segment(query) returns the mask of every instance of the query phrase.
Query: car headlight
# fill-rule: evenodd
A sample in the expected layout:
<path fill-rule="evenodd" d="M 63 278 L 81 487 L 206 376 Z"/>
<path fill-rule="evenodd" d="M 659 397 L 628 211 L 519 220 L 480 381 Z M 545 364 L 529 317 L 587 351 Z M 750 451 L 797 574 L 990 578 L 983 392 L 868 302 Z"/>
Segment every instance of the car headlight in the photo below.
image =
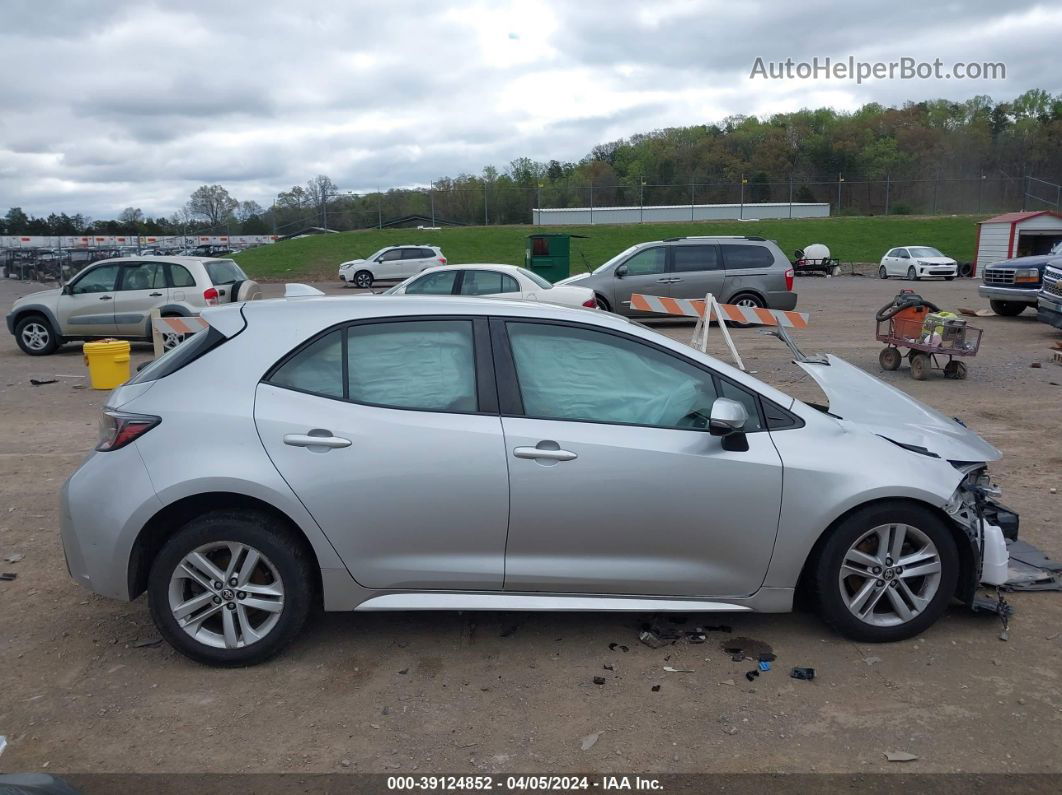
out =
<path fill-rule="evenodd" d="M 919 260 L 918 262 L 917 260 L 917 264 L 921 266 L 928 266 L 931 264 L 924 261 Z"/>
<path fill-rule="evenodd" d="M 1020 268 L 1015 270 L 1014 279 L 1015 283 L 1021 282 L 1026 283 L 1035 283 L 1040 281 L 1040 276 L 1038 268 Z"/>

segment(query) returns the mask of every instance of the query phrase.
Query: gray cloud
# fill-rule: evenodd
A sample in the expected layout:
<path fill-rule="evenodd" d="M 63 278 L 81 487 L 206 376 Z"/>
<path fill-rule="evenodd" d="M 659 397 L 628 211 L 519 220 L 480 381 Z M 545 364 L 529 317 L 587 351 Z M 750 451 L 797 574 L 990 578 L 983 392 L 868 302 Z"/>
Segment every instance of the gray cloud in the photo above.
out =
<path fill-rule="evenodd" d="M 755 2 L 728 4 L 690 0 L 498 3 L 486 0 L 442 7 L 406 0 L 386 4 L 327 0 L 306 5 L 248 0 L 164 2 L 91 0 L 7 1 L 0 47 L 0 210 L 16 204 L 35 214 L 60 209 L 104 218 L 133 203 L 150 214 L 171 213 L 202 183 L 222 182 L 238 197 L 268 204 L 275 192 L 324 172 L 349 191 L 413 185 L 507 163 L 518 156 L 578 160 L 597 143 L 662 127 L 718 121 L 730 114 L 764 114 L 826 104 L 845 110 L 873 101 L 889 104 L 939 97 L 961 100 L 980 93 L 1008 99 L 1031 87 L 1062 90 L 1055 62 L 1062 21 L 1058 7 L 1027 2 L 918 4 L 817 0 L 794 4 Z M 1004 61 L 1007 81 L 762 82 L 748 79 L 754 59 L 848 57 L 886 61 L 908 55 L 927 59 Z"/>

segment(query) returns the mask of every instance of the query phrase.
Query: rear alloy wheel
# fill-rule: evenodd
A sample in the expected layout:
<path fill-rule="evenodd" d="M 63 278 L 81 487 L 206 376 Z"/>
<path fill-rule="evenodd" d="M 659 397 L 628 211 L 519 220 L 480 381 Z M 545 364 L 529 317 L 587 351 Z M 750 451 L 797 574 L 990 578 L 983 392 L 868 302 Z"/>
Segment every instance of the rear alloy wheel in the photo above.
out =
<path fill-rule="evenodd" d="M 888 279 L 888 275 L 887 270 L 883 264 L 879 268 L 878 274 L 880 279 L 884 280 Z"/>
<path fill-rule="evenodd" d="M 369 271 L 363 270 L 356 273 L 353 278 L 353 282 L 354 286 L 360 289 L 371 289 L 373 282 L 373 276 Z"/>
<path fill-rule="evenodd" d="M 34 315 L 21 320 L 16 324 L 15 335 L 17 343 L 23 352 L 33 356 L 47 355 L 53 353 L 59 346 L 59 342 L 49 321 L 42 316 Z"/>
<path fill-rule="evenodd" d="M 1020 315 L 1027 306 L 1023 303 L 1010 301 L 990 300 L 990 307 L 995 314 L 1008 317 Z"/>
<path fill-rule="evenodd" d="M 958 552 L 952 535 L 939 519 L 927 510 L 912 505 L 883 503 L 856 511 L 839 525 L 824 546 L 814 575 L 820 611 L 826 621 L 847 637 L 866 642 L 886 642 L 906 639 L 924 630 L 942 615 L 954 593 L 959 567 Z"/>
<path fill-rule="evenodd" d="M 160 632 L 177 650 L 196 661 L 214 666 L 239 666 L 257 664 L 277 653 L 299 633 L 308 615 L 311 600 L 312 566 L 304 548 L 292 538 L 287 528 L 269 516 L 255 513 L 218 511 L 193 519 L 167 541 L 153 563 L 148 586 L 151 613 Z"/>
<path fill-rule="evenodd" d="M 907 280 L 918 281 L 919 277 L 916 270 L 914 266 L 909 266 L 907 273 Z"/>

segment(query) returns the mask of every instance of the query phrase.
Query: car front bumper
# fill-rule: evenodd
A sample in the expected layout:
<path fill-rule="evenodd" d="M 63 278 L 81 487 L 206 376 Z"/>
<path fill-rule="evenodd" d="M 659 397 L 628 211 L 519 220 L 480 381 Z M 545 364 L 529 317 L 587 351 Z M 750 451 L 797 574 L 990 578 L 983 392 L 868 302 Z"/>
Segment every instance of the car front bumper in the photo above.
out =
<path fill-rule="evenodd" d="M 978 294 L 982 297 L 994 300 L 1015 302 L 1036 305 L 1039 291 L 1039 285 L 1028 288 L 1006 287 L 981 284 L 978 288 Z"/>
<path fill-rule="evenodd" d="M 1037 307 L 1038 319 L 1042 322 L 1057 328 L 1062 329 L 1062 298 L 1058 299 L 1041 294 L 1038 300 Z"/>

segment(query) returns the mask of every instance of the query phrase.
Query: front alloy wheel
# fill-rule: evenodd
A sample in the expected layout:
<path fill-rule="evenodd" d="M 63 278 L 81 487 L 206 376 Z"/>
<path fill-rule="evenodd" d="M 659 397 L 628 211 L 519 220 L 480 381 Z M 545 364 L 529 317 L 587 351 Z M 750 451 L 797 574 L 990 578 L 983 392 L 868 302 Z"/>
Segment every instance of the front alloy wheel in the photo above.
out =
<path fill-rule="evenodd" d="M 371 289 L 373 282 L 373 277 L 370 272 L 362 270 L 357 272 L 353 279 L 354 286 L 360 289 Z"/>
<path fill-rule="evenodd" d="M 942 615 L 955 592 L 960 566 L 958 551 L 954 537 L 942 519 L 928 509 L 907 501 L 885 501 L 857 509 L 833 528 L 809 566 L 809 582 L 814 588 L 820 614 L 825 621 L 847 637 L 863 642 L 888 642 L 906 639 L 923 631 Z"/>
<path fill-rule="evenodd" d="M 16 326 L 15 333 L 17 343 L 23 352 L 35 356 L 51 354 L 60 346 L 50 323 L 42 317 L 32 316 L 21 320 Z"/>
<path fill-rule="evenodd" d="M 909 266 L 907 273 L 907 280 L 914 281 L 920 280 L 916 270 L 914 266 Z"/>

